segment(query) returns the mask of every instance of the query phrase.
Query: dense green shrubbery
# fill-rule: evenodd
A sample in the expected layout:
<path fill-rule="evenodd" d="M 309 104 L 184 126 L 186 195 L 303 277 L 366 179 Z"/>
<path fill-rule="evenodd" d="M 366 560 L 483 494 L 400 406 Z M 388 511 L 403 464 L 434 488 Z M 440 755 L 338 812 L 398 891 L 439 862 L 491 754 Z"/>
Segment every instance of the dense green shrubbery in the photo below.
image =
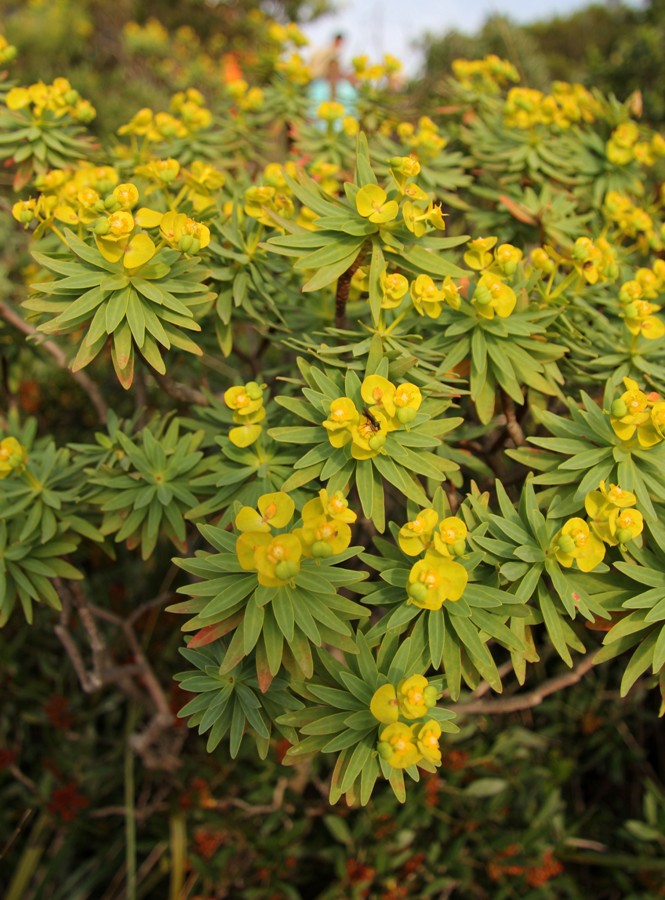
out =
<path fill-rule="evenodd" d="M 297 54 L 298 30 L 274 26 L 270 36 L 288 49 L 261 86 L 231 77 L 213 103 L 193 86 L 174 94 L 168 112 L 140 108 L 102 150 L 84 134 L 94 110 L 65 79 L 4 89 L 0 153 L 13 177 L 12 215 L 31 238 L 28 297 L 18 306 L 19 285 L 0 304 L 6 409 L 0 420 L 0 619 L 12 637 L 11 698 L 25 718 L 17 730 L 5 721 L 10 798 L 39 811 L 8 896 L 25 896 L 37 856 L 43 896 L 92 896 L 112 880 L 124 845 L 126 894 L 162 892 L 167 865 L 172 895 L 242 889 L 250 896 L 313 896 L 312 872 L 280 844 L 288 827 L 318 847 L 327 840 L 301 815 L 300 795 L 346 854 L 320 850 L 337 882 L 324 896 L 423 894 L 581 896 L 590 884 L 563 864 L 606 854 L 620 809 L 586 838 L 584 818 L 564 814 L 559 789 L 571 777 L 593 811 L 605 796 L 581 778 L 626 782 L 605 746 L 620 704 L 599 711 L 600 690 L 664 694 L 665 452 L 665 327 L 657 301 L 665 289 L 662 165 L 665 138 L 633 120 L 626 106 L 576 85 L 557 83 L 549 95 L 517 87 L 514 67 L 498 58 L 456 62 L 445 104 L 403 121 L 387 100 L 396 62 L 354 61 L 360 87 L 356 111 L 331 100 L 307 116 L 307 66 Z M 529 734 L 526 721 L 484 734 L 476 716 L 518 714 L 580 680 L 580 722 L 592 759 L 582 760 L 546 732 L 562 709 L 556 696 L 543 707 L 544 734 Z M 663 795 L 652 779 L 625 829 L 643 854 L 622 860 L 640 871 L 647 897 L 657 870 Z M 266 818 L 267 860 L 242 868 L 242 840 L 216 817 L 230 809 Z M 98 843 L 113 815 L 124 815 L 126 835 L 104 854 L 105 874 L 74 865 L 77 841 Z M 56 693 L 21 683 L 19 663 L 33 636 Z M 45 761 L 33 744 L 45 718 L 81 749 L 76 771 L 57 740 Z M 52 626 L 85 694 L 101 701 L 68 700 L 48 629 Z M 54 819 L 76 817 L 93 799 L 95 807 L 62 847 L 53 839 Z M 208 738 L 209 762 L 196 747 L 174 723 L 175 711 Z M 474 839 L 480 808 L 502 831 L 500 840 Z M 174 621 L 159 614 L 163 606 L 186 617 L 179 666 Z M 393 811 L 383 781 L 404 802 L 406 774 L 413 783 L 404 812 Z M 331 813 L 320 796 L 362 807 L 368 812 Z M 151 814 L 169 815 L 169 864 L 160 829 Z M 7 809 L 3 822 L 20 840 L 21 814 Z M 240 788 L 221 797 L 220 782 L 232 776 Z M 437 821 L 437 842 L 420 829 Z M 624 889 L 619 872 L 606 889 Z"/>

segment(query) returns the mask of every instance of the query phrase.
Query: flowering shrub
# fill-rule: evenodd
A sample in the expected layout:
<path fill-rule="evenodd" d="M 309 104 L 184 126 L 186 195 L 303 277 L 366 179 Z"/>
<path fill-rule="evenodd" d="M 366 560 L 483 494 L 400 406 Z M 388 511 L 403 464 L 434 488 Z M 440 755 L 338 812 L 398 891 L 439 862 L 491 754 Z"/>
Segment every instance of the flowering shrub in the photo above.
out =
<path fill-rule="evenodd" d="M 261 85 L 231 76 L 213 103 L 189 83 L 173 97 L 169 112 L 137 109 L 102 150 L 81 134 L 94 112 L 65 79 L 11 88 L 3 97 L 0 156 L 15 173 L 12 217 L 29 238 L 34 266 L 22 306 L 0 303 L 6 322 L 35 337 L 40 355 L 72 373 L 101 420 L 93 439 L 61 446 L 13 411 L 0 418 L 0 620 L 61 609 L 68 582 L 92 576 L 95 559 L 122 543 L 149 564 L 176 548 L 177 593 L 187 596 L 168 609 L 185 616 L 183 656 L 190 668 L 175 677 L 192 696 L 179 712 L 215 747 L 225 738 L 234 758 L 247 738 L 265 758 L 275 734 L 288 742 L 285 764 L 331 756 L 330 800 L 366 804 L 380 778 L 404 801 L 406 776 L 415 781 L 439 767 L 463 691 L 502 691 L 505 679 L 524 684 L 530 666 L 551 649 L 570 667 L 621 658 L 623 695 L 642 677 L 665 694 L 665 483 L 665 325 L 658 300 L 665 291 L 664 138 L 632 119 L 626 106 L 575 85 L 555 84 L 549 96 L 513 85 L 518 74 L 499 58 L 457 63 L 447 88 L 451 104 L 401 122 L 386 99 L 397 62 L 355 60 L 360 87 L 356 115 L 333 101 L 307 119 L 301 91 L 310 75 L 298 56 L 279 54 L 298 34 L 273 31 L 273 75 Z M 168 38 L 152 23 L 124 34 L 132 47 L 161 46 Z M 529 885 L 559 873 L 545 850 Z M 268 163 L 263 151 L 288 133 L 288 149 Z M 512 865 L 508 848 L 490 874 L 499 881 Z"/>

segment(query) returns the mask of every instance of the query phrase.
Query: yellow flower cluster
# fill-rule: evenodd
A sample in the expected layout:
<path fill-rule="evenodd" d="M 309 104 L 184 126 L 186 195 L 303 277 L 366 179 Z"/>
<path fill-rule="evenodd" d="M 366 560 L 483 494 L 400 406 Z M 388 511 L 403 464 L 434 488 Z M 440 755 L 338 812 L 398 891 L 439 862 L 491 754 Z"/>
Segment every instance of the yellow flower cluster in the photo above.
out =
<path fill-rule="evenodd" d="M 640 141 L 640 132 L 636 122 L 629 121 L 619 125 L 612 133 L 610 138 L 606 145 L 606 155 L 608 160 L 615 165 L 624 166 L 635 160 L 642 165 L 649 166 L 653 165 L 658 157 L 665 156 L 665 140 L 662 135 L 655 132 L 648 141 Z"/>
<path fill-rule="evenodd" d="M 412 303 L 417 313 L 432 318 L 437 318 L 443 309 L 444 304 L 458 310 L 461 304 L 461 300 L 458 289 L 450 276 L 446 276 L 439 289 L 430 275 L 419 275 L 411 284 L 409 290 Z"/>
<path fill-rule="evenodd" d="M 235 518 L 235 526 L 241 533 L 236 543 L 236 554 L 241 567 L 247 571 L 257 571 L 259 584 L 268 587 L 275 587 L 289 583 L 299 571 L 302 548 L 300 541 L 294 534 L 271 534 L 271 528 L 281 529 L 291 521 L 295 508 L 293 500 L 285 492 L 276 492 L 263 495 L 257 500 L 258 511 L 250 507 L 243 507 Z"/>
<path fill-rule="evenodd" d="M 15 46 L 9 44 L 4 35 L 0 34 L 0 65 L 5 65 L 13 60 L 16 56 L 17 51 Z"/>
<path fill-rule="evenodd" d="M 312 77 L 312 70 L 304 61 L 300 54 L 293 52 L 287 59 L 281 60 L 276 64 L 276 69 L 283 73 L 287 81 L 298 86 L 303 86 L 309 83 Z"/>
<path fill-rule="evenodd" d="M 67 79 L 61 77 L 54 80 L 52 84 L 46 84 L 40 81 L 33 84 L 28 87 L 15 87 L 9 90 L 5 98 L 6 107 L 13 111 L 24 111 L 30 114 L 34 120 L 40 120 L 46 112 L 51 112 L 56 118 L 63 118 L 67 116 L 77 121 L 85 123 L 91 122 L 95 118 L 96 114 L 94 107 L 75 90 Z"/>
<path fill-rule="evenodd" d="M 326 558 L 340 553 L 349 547 L 351 540 L 351 525 L 357 520 L 357 514 L 349 508 L 346 498 L 339 491 L 331 495 L 323 488 L 317 497 L 305 503 L 302 512 L 303 527 L 295 529 L 294 533 L 301 542 L 303 555 L 308 558 Z"/>
<path fill-rule="evenodd" d="M 42 192 L 39 197 L 17 202 L 12 209 L 13 218 L 26 225 L 34 220 L 44 228 L 55 220 L 72 225 L 79 223 L 88 224 L 95 220 L 100 213 L 105 211 L 103 196 L 109 194 L 119 182 L 118 173 L 110 166 L 94 166 L 87 164 L 80 164 L 76 170 L 50 170 L 37 176 L 34 182 L 36 188 Z"/>
<path fill-rule="evenodd" d="M 635 381 L 624 377 L 623 381 L 626 391 L 612 403 L 610 414 L 611 427 L 619 439 L 626 442 L 637 440 L 638 447 L 647 448 L 654 446 L 665 439 L 665 402 L 657 392 L 644 393 Z"/>
<path fill-rule="evenodd" d="M 13 437 L 6 437 L 0 443 L 0 480 L 5 478 L 13 472 L 21 473 L 27 463 L 27 453 L 24 447 Z"/>
<path fill-rule="evenodd" d="M 583 518 L 575 517 L 568 520 L 552 540 L 551 549 L 560 565 L 570 569 L 575 561 L 579 569 L 584 572 L 590 572 L 603 560 L 605 553 L 605 545 L 592 532 L 588 523 Z"/>
<path fill-rule="evenodd" d="M 594 240 L 584 235 L 576 240 L 571 251 L 572 264 L 578 273 L 590 285 L 615 280 L 618 275 L 618 267 L 616 253 L 605 237 L 601 237 Z"/>
<path fill-rule="evenodd" d="M 243 79 L 236 79 L 226 84 L 226 92 L 235 102 L 238 109 L 245 111 L 253 111 L 261 109 L 264 103 L 264 93 L 262 89 L 256 86 L 252 87 Z"/>
<path fill-rule="evenodd" d="M 179 92 L 171 98 L 171 112 L 154 112 L 150 108 L 144 107 L 137 112 L 129 122 L 119 127 L 117 134 L 143 138 L 145 142 L 156 143 L 177 138 L 184 138 L 209 127 L 212 122 L 212 113 L 205 106 L 203 95 L 196 89 L 190 88 L 183 92 Z"/>
<path fill-rule="evenodd" d="M 406 768 L 423 760 L 440 766 L 441 754 L 439 743 L 441 732 L 440 724 L 432 719 L 412 724 L 400 721 L 400 717 L 407 720 L 424 719 L 435 705 L 440 694 L 423 675 L 415 675 L 399 682 L 397 687 L 389 683 L 377 688 L 370 702 L 370 713 L 386 728 L 380 729 L 377 750 L 382 759 L 395 768 Z"/>
<path fill-rule="evenodd" d="M 591 521 L 576 517 L 569 519 L 554 537 L 551 544 L 551 548 L 557 560 L 563 567 L 570 568 L 575 562 L 581 571 L 590 572 L 600 564 L 605 556 L 606 546 L 614 546 L 624 544 L 638 536 L 643 531 L 643 518 L 640 512 L 633 508 L 637 500 L 634 494 L 613 484 L 606 488 L 605 482 L 601 480 L 598 490 L 590 492 L 585 499 L 585 509 Z"/>
<path fill-rule="evenodd" d="M 665 322 L 654 314 L 659 312 L 662 307 L 649 301 L 657 296 L 662 286 L 653 270 L 644 268 L 638 270 L 635 278 L 622 284 L 619 291 L 619 300 L 622 306 L 621 314 L 630 333 L 635 336 L 639 335 L 650 340 L 661 338 L 665 333 Z"/>
<path fill-rule="evenodd" d="M 359 82 L 378 81 L 385 77 L 392 78 L 400 72 L 402 68 L 402 64 L 399 59 L 390 54 L 385 54 L 381 63 L 370 63 L 369 57 L 365 54 L 354 57 L 351 62 L 354 70 L 354 76 Z"/>
<path fill-rule="evenodd" d="M 302 558 L 324 559 L 341 552 L 347 548 L 351 541 L 350 523 L 356 522 L 356 514 L 348 508 L 348 503 L 340 491 L 330 496 L 325 489 L 319 492 L 319 496 L 307 502 L 302 510 L 302 527 L 294 529 L 291 533 L 273 534 L 270 529 L 281 529 L 287 526 L 293 517 L 295 506 L 293 500 L 283 491 L 261 495 L 258 500 L 257 509 L 242 507 L 235 519 L 235 526 L 241 533 L 236 544 L 236 552 L 240 565 L 245 571 L 257 571 L 259 584 L 268 587 L 276 587 L 289 583 L 299 572 Z"/>
<path fill-rule="evenodd" d="M 135 52 L 156 52 L 166 47 L 169 40 L 169 34 L 165 27 L 155 17 L 150 17 L 143 26 L 134 21 L 127 22 L 123 28 L 123 37 L 127 43 L 129 49 Z"/>
<path fill-rule="evenodd" d="M 610 191 L 606 196 L 602 210 L 607 220 L 616 226 L 621 236 L 637 241 L 638 247 L 644 254 L 650 249 L 660 249 L 662 243 L 657 234 L 654 222 L 650 214 L 644 209 L 634 204 L 630 197 L 615 191 Z"/>
<path fill-rule="evenodd" d="M 268 25 L 268 35 L 273 42 L 282 45 L 291 43 L 298 47 L 304 47 L 309 43 L 307 38 L 295 23 L 282 24 L 275 21 L 270 21 Z"/>
<path fill-rule="evenodd" d="M 418 119 L 417 127 L 409 122 L 402 122 L 397 125 L 397 134 L 405 146 L 420 160 L 427 161 L 435 158 L 447 144 L 447 140 L 441 135 L 437 126 L 427 115 Z"/>
<path fill-rule="evenodd" d="M 480 60 L 455 59 L 452 64 L 453 74 L 462 87 L 467 89 L 495 94 L 499 93 L 500 89 L 508 83 L 519 81 L 519 75 L 514 65 L 506 60 L 502 60 L 498 56 L 491 54 Z"/>
<path fill-rule="evenodd" d="M 224 392 L 224 401 L 228 408 L 233 411 L 233 420 L 238 426 L 233 428 L 229 431 L 229 439 L 236 447 L 245 448 L 256 442 L 261 434 L 262 427 L 259 423 L 265 419 L 266 414 L 263 402 L 263 391 L 266 386 L 253 381 L 241 386 L 232 386 Z"/>
<path fill-rule="evenodd" d="M 598 490 L 589 493 L 585 499 L 585 508 L 590 520 L 591 527 L 597 537 L 610 546 L 624 544 L 638 536 L 643 531 L 643 518 L 640 512 L 633 508 L 637 502 L 635 494 L 612 484 L 606 489 L 605 482 L 601 481 Z"/>
<path fill-rule="evenodd" d="M 547 95 L 538 90 L 527 88 L 512 88 L 507 96 L 504 108 L 504 121 L 507 126 L 522 129 L 529 129 L 539 125 L 546 125 L 566 129 L 578 122 L 592 123 L 602 111 L 600 105 L 589 91 L 581 85 L 557 81 L 552 85 L 552 93 Z"/>
<path fill-rule="evenodd" d="M 366 405 L 360 413 L 351 399 L 347 397 L 338 398 L 330 403 L 329 416 L 322 424 L 327 431 L 331 445 L 338 449 L 351 443 L 351 454 L 354 459 L 363 460 L 375 457 L 383 450 L 388 433 L 410 424 L 415 418 L 422 402 L 421 390 L 414 384 L 404 383 L 397 386 L 382 376 L 373 375 L 364 379 L 361 388 L 361 396 Z"/>
<path fill-rule="evenodd" d="M 478 316 L 491 320 L 495 315 L 505 319 L 513 312 L 517 302 L 516 294 L 510 285 L 506 283 L 505 278 L 513 276 L 522 257 L 522 250 L 510 244 L 502 244 L 496 247 L 498 239 L 494 236 L 472 240 L 468 243 L 464 258 L 465 263 L 472 269 L 482 272 L 476 284 L 471 302 Z"/>
<path fill-rule="evenodd" d="M 249 216 L 256 219 L 264 225 L 275 226 L 275 221 L 269 213 L 273 212 L 284 218 L 291 219 L 294 214 L 294 207 L 292 199 L 289 195 L 270 186 L 263 186 L 255 185 L 245 190 L 245 199 L 244 212 Z"/>
<path fill-rule="evenodd" d="M 454 558 L 465 554 L 467 530 L 463 521 L 455 516 L 445 517 L 440 521 L 437 513 L 432 507 L 420 511 L 414 520 L 405 524 L 400 530 L 398 537 L 399 546 L 406 555 L 414 557 L 424 552 L 424 557 L 413 565 L 409 574 L 407 586 L 408 603 L 428 610 L 439 610 L 446 601 L 458 601 L 462 595 L 468 580 L 468 571 Z"/>

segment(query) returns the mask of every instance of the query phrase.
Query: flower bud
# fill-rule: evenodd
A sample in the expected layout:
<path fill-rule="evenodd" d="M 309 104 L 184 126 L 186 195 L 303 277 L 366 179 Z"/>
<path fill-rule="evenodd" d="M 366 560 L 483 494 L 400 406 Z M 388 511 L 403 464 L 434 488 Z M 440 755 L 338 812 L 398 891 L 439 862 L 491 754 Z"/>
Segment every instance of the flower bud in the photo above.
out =
<path fill-rule="evenodd" d="M 312 546 L 311 550 L 314 558 L 323 559 L 330 557 L 332 554 L 332 549 L 329 543 L 325 541 L 317 541 Z"/>
<path fill-rule="evenodd" d="M 619 528 L 616 533 L 616 537 L 621 544 L 623 544 L 631 540 L 633 536 L 631 530 L 626 528 Z"/>
<path fill-rule="evenodd" d="M 92 227 L 95 234 L 102 236 L 107 234 L 110 230 L 110 226 L 107 217 L 101 217 L 96 220 Z"/>
<path fill-rule="evenodd" d="M 275 567 L 275 576 L 281 580 L 287 581 L 294 577 L 299 572 L 300 568 L 299 564 L 297 562 L 290 560 L 281 560 Z"/>
<path fill-rule="evenodd" d="M 263 391 L 256 381 L 252 381 L 245 384 L 245 391 L 248 396 L 251 400 L 258 400 L 262 399 Z"/>
<path fill-rule="evenodd" d="M 420 582 L 416 582 L 407 586 L 407 590 L 409 597 L 418 603 L 422 603 L 426 600 L 428 593 L 428 589 L 426 585 Z"/>
<path fill-rule="evenodd" d="M 417 414 L 417 410 L 411 408 L 405 407 L 397 410 L 396 415 L 399 422 L 403 425 L 407 425 L 411 423 L 416 418 Z"/>
<path fill-rule="evenodd" d="M 378 450 L 382 449 L 385 444 L 386 439 L 385 435 L 379 433 L 371 436 L 368 441 L 368 444 L 371 450 Z"/>
<path fill-rule="evenodd" d="M 189 253 L 191 251 L 194 239 L 190 234 L 185 234 L 180 237 L 178 244 L 178 248 L 181 252 L 185 253 Z"/>
<path fill-rule="evenodd" d="M 475 292 L 474 291 L 473 299 L 478 305 L 485 306 L 491 304 L 493 298 L 489 289 L 484 285 L 478 285 Z"/>
<path fill-rule="evenodd" d="M 458 556 L 462 556 L 466 551 L 466 544 L 464 540 L 459 540 L 454 543 L 451 548 L 453 555 Z"/>
<path fill-rule="evenodd" d="M 566 534 L 567 535 L 561 535 L 558 541 L 558 547 L 561 552 L 565 554 L 569 554 L 573 552 L 576 546 L 574 540 L 571 536 Z"/>
<path fill-rule="evenodd" d="M 620 418 L 627 415 L 628 411 L 627 403 L 621 399 L 616 399 L 611 406 L 611 415 L 615 417 Z"/>

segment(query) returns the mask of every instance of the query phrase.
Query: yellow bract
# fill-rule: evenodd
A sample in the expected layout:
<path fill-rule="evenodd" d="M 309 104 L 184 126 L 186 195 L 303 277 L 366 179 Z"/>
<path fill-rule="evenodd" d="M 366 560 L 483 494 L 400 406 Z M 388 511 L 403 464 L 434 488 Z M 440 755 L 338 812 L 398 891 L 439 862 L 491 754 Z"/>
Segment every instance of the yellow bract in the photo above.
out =
<path fill-rule="evenodd" d="M 407 719 L 421 719 L 436 702 L 436 691 L 430 687 L 427 678 L 421 675 L 415 675 L 401 681 L 397 687 L 397 698 L 400 713 Z"/>
<path fill-rule="evenodd" d="M 459 563 L 432 551 L 427 551 L 424 558 L 415 563 L 409 574 L 407 587 L 408 603 L 424 609 L 439 610 L 446 601 L 456 601 L 460 599 L 464 592 L 468 579 L 468 574 L 465 568 Z"/>
<path fill-rule="evenodd" d="M 552 548 L 558 562 L 563 566 L 569 568 L 576 562 L 579 569 L 584 572 L 589 572 L 602 562 L 605 554 L 605 546 L 590 530 L 588 523 L 579 517 L 575 517 L 568 520 L 552 541 Z"/>
<path fill-rule="evenodd" d="M 398 721 L 399 715 L 399 709 L 395 687 L 391 684 L 387 684 L 378 688 L 374 693 L 370 702 L 370 711 L 375 718 L 382 724 L 391 724 Z"/>
<path fill-rule="evenodd" d="M 479 279 L 471 302 L 479 316 L 490 320 L 496 315 L 502 318 L 507 318 L 514 310 L 517 300 L 514 290 L 498 276 L 486 271 Z"/>
<path fill-rule="evenodd" d="M 255 382 L 249 382 L 242 386 L 233 386 L 224 392 L 224 402 L 233 412 L 233 421 L 242 427 L 230 429 L 229 438 L 234 445 L 241 448 L 249 446 L 257 440 L 262 430 L 259 424 L 265 418 L 266 414 L 263 404 L 263 389 L 266 387 Z"/>
<path fill-rule="evenodd" d="M 645 448 L 652 447 L 665 438 L 665 403 L 658 394 L 645 394 L 634 380 L 624 377 L 624 385 L 627 389 L 619 398 L 613 402 L 610 411 L 610 423 L 617 437 L 626 442 L 636 439 L 639 446 Z"/>
<path fill-rule="evenodd" d="M 397 216 L 399 207 L 397 201 L 393 200 L 387 201 L 387 192 L 375 184 L 368 184 L 358 190 L 355 202 L 358 213 L 363 217 L 374 223 L 385 224 L 394 220 Z"/>
<path fill-rule="evenodd" d="M 28 457 L 25 448 L 13 437 L 8 437 L 0 441 L 0 479 L 4 478 L 15 471 L 20 473 L 26 465 Z"/>
<path fill-rule="evenodd" d="M 398 535 L 398 543 L 402 551 L 409 556 L 418 556 L 424 549 L 428 549 L 431 544 L 434 530 L 438 521 L 438 515 L 432 507 L 420 511 L 414 520 L 402 526 Z"/>
<path fill-rule="evenodd" d="M 412 727 L 399 722 L 394 722 L 380 732 L 377 749 L 379 754 L 387 763 L 395 768 L 406 768 L 418 762 L 422 754 L 416 743 Z"/>
<path fill-rule="evenodd" d="M 464 254 L 464 261 L 469 268 L 476 270 L 481 270 L 491 265 L 493 261 L 492 249 L 496 244 L 499 238 L 493 237 L 479 238 L 469 241 L 466 252 Z"/>

